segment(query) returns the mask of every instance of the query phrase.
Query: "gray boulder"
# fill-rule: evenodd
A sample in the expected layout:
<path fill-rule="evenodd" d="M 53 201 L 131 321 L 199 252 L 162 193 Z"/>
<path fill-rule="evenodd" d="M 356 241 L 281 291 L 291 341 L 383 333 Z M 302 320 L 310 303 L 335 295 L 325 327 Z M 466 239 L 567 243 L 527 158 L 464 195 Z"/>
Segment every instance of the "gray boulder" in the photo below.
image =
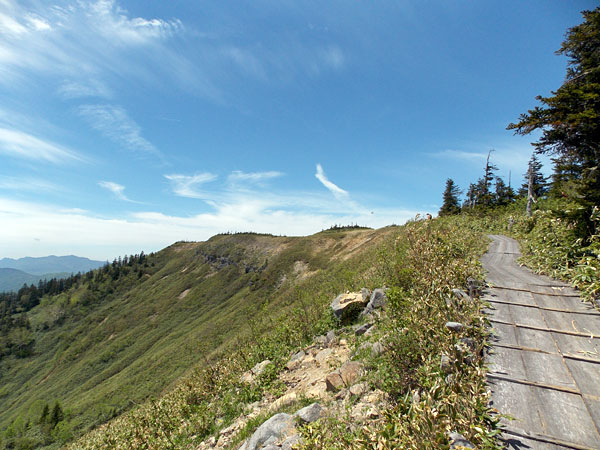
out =
<path fill-rule="evenodd" d="M 279 450 L 282 448 L 274 444 L 269 444 L 260 448 L 262 449 L 260 450 Z"/>
<path fill-rule="evenodd" d="M 369 303 L 367 305 L 366 310 L 373 311 L 371 310 L 378 309 L 384 307 L 387 303 L 387 299 L 386 294 L 384 289 L 378 288 L 373 291 L 371 295 Z"/>
<path fill-rule="evenodd" d="M 451 331 L 456 332 L 460 332 L 464 329 L 464 325 L 462 323 L 456 322 L 447 322 L 445 325 L 445 327 Z"/>
<path fill-rule="evenodd" d="M 305 423 L 311 423 L 317 420 L 322 416 L 323 410 L 322 406 L 318 403 L 314 403 L 301 409 L 294 414 L 299 420 Z"/>
<path fill-rule="evenodd" d="M 244 450 L 255 450 L 259 449 L 267 443 L 275 442 L 278 440 L 283 439 L 295 433 L 294 419 L 291 415 L 284 413 L 280 413 L 273 416 L 262 424 L 254 433 L 247 443 Z M 270 439 L 275 438 L 275 441 Z"/>
<path fill-rule="evenodd" d="M 288 438 L 282 443 L 281 448 L 283 450 L 292 450 L 293 446 L 294 446 L 301 443 L 302 441 L 301 436 L 298 434 L 294 434 Z"/>
<path fill-rule="evenodd" d="M 456 450 L 466 448 L 473 449 L 477 448 L 461 434 L 456 432 L 453 432 L 448 435 L 451 442 L 450 450 Z"/>

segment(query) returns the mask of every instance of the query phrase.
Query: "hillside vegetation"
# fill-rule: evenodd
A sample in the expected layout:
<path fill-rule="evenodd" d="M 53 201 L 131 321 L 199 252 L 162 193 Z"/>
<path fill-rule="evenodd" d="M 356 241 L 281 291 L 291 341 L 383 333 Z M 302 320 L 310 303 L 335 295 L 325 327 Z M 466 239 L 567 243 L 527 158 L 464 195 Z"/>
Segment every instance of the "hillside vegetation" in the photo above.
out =
<path fill-rule="evenodd" d="M 504 206 L 467 208 L 459 214 L 382 229 L 333 229 L 300 239 L 251 234 L 219 235 L 203 243 L 179 242 L 154 255 L 129 257 L 86 275 L 57 295 L 44 295 L 39 305 L 14 317 L 26 315 L 34 343 L 31 355 L 2 358 L 2 401 L 9 407 L 0 412 L 3 426 L 2 442 L 5 448 L 57 448 L 90 429 L 96 428 L 71 444 L 72 449 L 128 448 L 153 449 L 194 449 L 246 415 L 249 404 L 275 402 L 285 391 L 286 363 L 293 354 L 330 329 L 347 338 L 352 349 L 376 338 L 387 350 L 374 358 L 353 352 L 368 367 L 367 383 L 386 394 L 385 414 L 361 425 L 345 414 L 333 414 L 301 429 L 304 448 L 443 448 L 449 445 L 448 431 L 458 430 L 479 448 L 498 449 L 495 412 L 488 407 L 482 354 L 488 334 L 480 300 L 458 300 L 451 289 L 464 287 L 469 277 L 483 279 L 478 260 L 487 247 L 486 232 L 503 232 L 521 240 L 525 261 L 535 269 L 572 281 L 591 300 L 598 297 L 598 234 L 593 233 L 584 247 L 577 235 L 576 223 L 557 215 L 570 216 L 568 202 L 551 199 L 538 201 L 531 218 L 524 213 L 525 199 Z M 376 332 L 369 338 L 356 337 L 330 314 L 329 303 L 341 291 L 388 286 L 389 309 L 376 323 Z M 248 421 L 232 440 L 232 449 L 273 414 L 306 405 L 309 400 L 300 396 L 295 402 Z M 457 337 L 444 326 L 447 321 L 460 322 L 467 327 L 461 339 L 470 338 L 477 348 L 466 364 L 457 349 Z M 242 374 L 266 358 L 272 363 L 256 384 L 248 385 L 240 381 Z M 442 355 L 450 356 L 451 368 L 443 369 Z"/>
<path fill-rule="evenodd" d="M 464 225 L 464 220 L 449 218 L 430 221 L 415 221 L 404 226 L 371 231 L 323 233 L 310 237 L 310 242 L 318 239 L 332 248 L 359 239 L 371 242 L 353 256 L 338 254 L 329 260 L 327 269 L 310 277 L 307 282 L 295 281 L 291 292 L 295 300 L 286 308 L 271 309 L 271 315 L 257 314 L 246 339 L 222 343 L 222 351 L 185 376 L 159 399 L 147 402 L 92 432 L 72 445 L 72 449 L 127 448 L 163 449 L 196 448 L 244 415 L 250 404 L 266 399 L 277 400 L 287 387 L 281 382 L 289 357 L 318 335 L 332 329 L 348 338 L 351 347 L 358 348 L 365 341 L 348 333 L 348 328 L 333 320 L 329 308 L 332 298 L 341 291 L 388 285 L 389 309 L 377 324 L 376 336 L 387 350 L 379 356 L 364 360 L 369 370 L 368 382 L 371 387 L 385 392 L 388 408 L 381 417 L 365 424 L 357 424 L 343 414 L 330 416 L 302 429 L 303 448 L 383 448 L 443 448 L 449 445 L 448 431 L 457 429 L 480 448 L 497 449 L 495 419 L 488 408 L 482 354 L 487 333 L 479 299 L 458 299 L 451 289 L 464 286 L 468 277 L 481 277 L 478 259 L 487 246 L 484 235 Z M 477 343 L 469 362 L 464 364 L 456 349 L 457 337 L 444 326 L 447 321 L 459 321 L 468 327 L 463 337 Z M 240 380 L 241 374 L 265 359 L 271 360 L 270 368 L 255 384 L 247 385 Z M 234 448 L 262 422 L 282 408 L 248 421 L 229 448 Z M 300 397 L 294 405 L 286 405 L 283 410 L 299 407 L 309 401 Z M 452 365 L 442 369 L 442 355 L 451 356 Z"/>
<path fill-rule="evenodd" d="M 131 256 L 75 279 L 72 286 L 56 295 L 44 294 L 39 304 L 26 312 L 19 306 L 12 316 L 14 327 L 3 336 L 8 341 L 22 339 L 29 343 L 31 352 L 4 357 L 0 362 L 0 399 L 5 407 L 0 410 L 4 446 L 21 445 L 23 449 L 46 445 L 56 446 L 158 394 L 199 362 L 201 366 L 219 357 L 223 350 L 256 340 L 284 319 L 303 325 L 285 338 L 293 342 L 311 337 L 317 323 L 323 330 L 329 326 L 323 313 L 327 301 L 341 290 L 381 284 L 375 269 L 379 244 L 393 233 L 394 228 L 376 230 L 346 230 L 342 228 L 303 238 L 291 238 L 252 234 L 218 235 L 203 243 L 177 243 L 156 254 Z M 51 410 L 57 401 L 64 412 L 63 424 L 46 433 L 38 423 L 47 404 Z M 246 355 L 249 362 L 256 356 Z"/>

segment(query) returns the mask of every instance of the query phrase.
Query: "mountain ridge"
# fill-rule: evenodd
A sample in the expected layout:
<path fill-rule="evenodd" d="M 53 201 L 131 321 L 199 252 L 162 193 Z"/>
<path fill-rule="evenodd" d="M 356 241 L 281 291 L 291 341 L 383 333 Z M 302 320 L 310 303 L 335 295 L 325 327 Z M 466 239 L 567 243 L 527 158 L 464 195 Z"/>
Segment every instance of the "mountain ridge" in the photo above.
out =
<path fill-rule="evenodd" d="M 0 413 L 0 427 L 5 428 L 21 416 L 36 421 L 44 406 L 58 401 L 71 412 L 70 425 L 76 434 L 102 423 L 152 395 L 157 395 L 194 366 L 237 340 L 251 339 L 265 316 L 274 318 L 302 307 L 302 314 L 310 314 L 315 306 L 298 290 L 302 285 L 319 298 L 328 298 L 349 285 L 346 280 L 357 278 L 352 273 L 372 270 L 367 260 L 372 260 L 376 246 L 391 230 L 387 229 L 336 230 L 305 237 L 283 237 L 246 233 L 217 235 L 204 242 L 178 242 L 154 254 L 124 258 L 82 275 L 69 288 L 54 295 L 44 295 L 36 306 L 26 313 L 27 323 L 19 323 L 20 336 L 26 336 L 32 354 L 26 357 L 10 356 L 4 358 L 0 367 L 0 401 L 7 405 Z M 373 254 L 361 261 L 360 255 Z"/>
<path fill-rule="evenodd" d="M 49 280 L 53 278 L 65 278 L 69 276 L 70 272 L 47 273 L 36 275 L 28 273 L 18 269 L 8 268 L 0 268 L 0 292 L 16 291 L 24 285 L 30 285 L 32 284 L 37 285 L 40 280 Z"/>
<path fill-rule="evenodd" d="M 16 269 L 32 275 L 43 275 L 51 273 L 71 273 L 86 272 L 97 268 L 106 263 L 106 261 L 92 260 L 88 258 L 71 255 L 60 256 L 52 255 L 42 257 L 4 258 L 0 259 L 0 268 L 5 268 Z"/>

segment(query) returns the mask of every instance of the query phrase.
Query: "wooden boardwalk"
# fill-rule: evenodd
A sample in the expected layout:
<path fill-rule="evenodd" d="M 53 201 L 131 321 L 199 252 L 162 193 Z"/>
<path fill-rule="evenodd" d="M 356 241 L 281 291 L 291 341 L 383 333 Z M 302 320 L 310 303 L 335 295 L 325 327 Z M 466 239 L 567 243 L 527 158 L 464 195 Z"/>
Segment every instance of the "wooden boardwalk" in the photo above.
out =
<path fill-rule="evenodd" d="M 492 394 L 493 406 L 501 413 L 511 416 L 513 420 L 502 419 L 503 437 L 507 448 L 544 450 L 569 449 L 600 449 L 600 312 L 580 300 L 575 290 L 561 282 L 537 275 L 515 263 L 520 254 L 517 241 L 503 236 L 491 236 L 493 241 L 482 262 L 487 274 L 486 280 L 489 286 L 483 298 L 492 305 L 487 311 L 493 327 L 492 347 L 488 360 L 489 367 L 488 382 Z"/>

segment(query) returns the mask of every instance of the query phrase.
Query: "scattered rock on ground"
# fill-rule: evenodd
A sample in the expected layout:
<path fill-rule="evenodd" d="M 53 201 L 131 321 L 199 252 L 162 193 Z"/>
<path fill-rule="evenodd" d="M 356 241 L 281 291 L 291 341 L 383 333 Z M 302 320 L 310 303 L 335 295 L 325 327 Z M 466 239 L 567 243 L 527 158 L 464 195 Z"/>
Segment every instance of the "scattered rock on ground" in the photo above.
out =
<path fill-rule="evenodd" d="M 314 403 L 301 409 L 294 414 L 299 420 L 305 423 L 311 423 L 319 419 L 323 415 L 323 410 L 322 406 L 318 403 Z"/>
<path fill-rule="evenodd" d="M 461 434 L 456 432 L 451 432 L 449 436 L 451 444 L 450 446 L 450 450 L 456 450 L 464 448 L 472 449 L 477 448 Z"/>
<path fill-rule="evenodd" d="M 447 322 L 445 325 L 445 327 L 451 331 L 456 332 L 460 332 L 464 329 L 464 325 L 462 323 L 456 322 Z"/>
<path fill-rule="evenodd" d="M 370 297 L 370 299 L 365 309 L 365 313 L 377 309 L 384 307 L 387 303 L 387 299 L 386 294 L 384 289 L 378 288 L 373 291 Z"/>
<path fill-rule="evenodd" d="M 337 392 L 339 390 L 344 387 L 344 382 L 339 372 L 340 371 L 334 371 L 326 376 L 325 381 L 326 381 L 327 391 L 333 392 Z"/>
<path fill-rule="evenodd" d="M 355 332 L 355 336 L 356 334 L 357 336 L 365 334 L 373 325 L 372 323 L 366 323 L 364 324 L 355 326 L 354 328 Z"/>
<path fill-rule="evenodd" d="M 445 373 L 449 373 L 452 369 L 452 364 L 450 359 L 448 355 L 443 354 L 441 357 L 441 361 L 440 366 L 441 370 Z"/>
<path fill-rule="evenodd" d="M 355 361 L 348 361 L 340 367 L 339 372 L 345 386 L 350 386 L 362 376 L 363 369 L 364 367 L 362 363 Z"/>
<path fill-rule="evenodd" d="M 262 424 L 254 433 L 247 443 L 243 446 L 243 450 L 258 450 L 268 442 L 274 437 L 275 441 L 286 438 L 294 434 L 296 430 L 295 429 L 293 416 L 285 413 L 280 413 L 273 416 Z"/>
<path fill-rule="evenodd" d="M 326 345 L 329 346 L 334 345 L 336 341 L 336 336 L 334 331 L 332 330 L 331 330 L 327 333 L 326 338 Z"/>

